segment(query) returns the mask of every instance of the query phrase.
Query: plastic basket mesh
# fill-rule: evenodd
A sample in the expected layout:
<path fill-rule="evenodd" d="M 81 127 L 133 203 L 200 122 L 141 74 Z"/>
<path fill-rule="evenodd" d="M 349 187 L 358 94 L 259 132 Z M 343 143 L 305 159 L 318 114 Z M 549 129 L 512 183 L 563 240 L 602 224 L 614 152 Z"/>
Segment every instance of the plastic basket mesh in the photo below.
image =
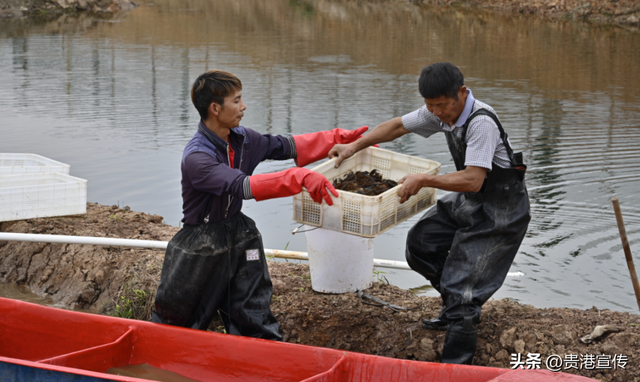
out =
<path fill-rule="evenodd" d="M 35 218 L 78 214 L 86 212 L 86 181 L 63 174 L 53 173 L 40 173 L 38 174 L 28 174 L 10 175 L 1 178 L 0 185 L 0 221 L 6 221 Z"/>
<path fill-rule="evenodd" d="M 409 165 L 409 173 L 412 174 L 416 174 L 425 173 L 429 171 L 427 168 L 413 165 Z"/>
<path fill-rule="evenodd" d="M 383 200 L 381 205 L 380 222 L 380 231 L 385 229 L 396 224 L 396 210 L 395 212 L 396 198 L 394 197 L 388 197 Z"/>
<path fill-rule="evenodd" d="M 303 194 L 303 201 L 302 218 L 303 222 L 308 223 L 314 225 L 320 225 L 321 209 L 321 205 L 314 202 L 306 190 Z"/>
<path fill-rule="evenodd" d="M 435 203 L 436 190 L 430 188 L 424 188 L 418 193 L 402 204 L 398 203 L 397 189 L 376 197 L 364 196 L 347 193 L 341 196 L 337 206 L 331 207 L 314 203 L 306 191 L 300 195 L 294 196 L 294 220 L 303 223 L 344 232 L 365 237 L 375 237 L 417 213 L 429 207 Z M 386 179 L 395 179 L 408 174 L 437 174 L 440 167 L 439 163 L 418 158 L 407 159 L 406 156 L 375 148 L 367 148 L 367 152 L 344 161 L 338 172 L 331 166 L 325 163 L 313 170 L 326 176 L 331 181 L 341 178 L 351 171 L 371 171 L 375 169 Z M 329 214 L 325 208 L 334 208 Z"/>
<path fill-rule="evenodd" d="M 343 230 L 347 232 L 357 233 L 361 233 L 362 228 L 361 223 L 361 216 L 362 206 L 359 202 L 354 202 L 347 200 L 343 200 Z"/>
<path fill-rule="evenodd" d="M 417 211 L 420 211 L 430 206 L 434 203 L 435 190 L 431 188 L 424 188 L 420 190 L 416 196 L 417 198 Z"/>
<path fill-rule="evenodd" d="M 3 159 L 5 160 L 0 160 L 0 166 L 8 166 L 6 167 L 13 166 L 25 166 L 25 160 L 15 159 Z"/>
<path fill-rule="evenodd" d="M 372 169 L 376 169 L 382 174 L 383 178 L 389 178 L 392 161 L 388 159 L 376 156 L 372 156 L 371 165 Z"/>
<path fill-rule="evenodd" d="M 416 204 L 411 202 L 411 199 L 403 204 L 401 204 L 398 208 L 397 213 L 397 217 L 398 221 L 400 221 L 414 214 L 415 212 Z"/>

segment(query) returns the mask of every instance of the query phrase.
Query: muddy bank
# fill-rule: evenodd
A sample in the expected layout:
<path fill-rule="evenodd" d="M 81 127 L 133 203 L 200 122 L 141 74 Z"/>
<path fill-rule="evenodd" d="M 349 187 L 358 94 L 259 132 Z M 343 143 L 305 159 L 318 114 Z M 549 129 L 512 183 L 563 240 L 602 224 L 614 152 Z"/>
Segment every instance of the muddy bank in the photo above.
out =
<path fill-rule="evenodd" d="M 635 0 L 402 0 L 414 4 L 428 4 L 432 6 L 490 10 L 506 14 L 523 15 L 534 15 L 554 20 L 579 20 L 597 24 L 604 24 L 630 26 L 640 26 L 640 3 Z M 103 15 L 134 9 L 138 5 L 130 0 L 0 0 L 0 18 L 19 17 L 25 16 L 32 17 L 50 17 L 57 14 L 66 13 L 86 12 Z M 324 2 L 328 0 L 298 0 L 312 6 L 318 2 Z M 381 1 L 379 0 L 353 0 L 362 2 Z"/>
<path fill-rule="evenodd" d="M 72 309 L 77 308 L 94 310 L 100 312 L 111 312 L 118 295 L 134 284 L 138 290 L 153 290 L 157 285 L 164 252 L 159 250 L 135 249 L 113 247 L 19 242 L 0 242 L 0 282 L 11 282 L 27 285 L 34 293 L 48 297 Z M 178 229 L 162 223 L 162 216 L 132 212 L 127 207 L 105 206 L 87 203 L 87 215 L 8 222 L 0 223 L 0 232 L 11 232 L 158 240 L 169 240 Z"/>
<path fill-rule="evenodd" d="M 129 0 L 0 0 L 0 18 L 28 17 L 39 18 L 48 18 L 57 17 L 62 14 L 71 14 L 79 12 L 84 12 L 98 15 L 107 16 L 123 11 L 127 11 L 137 7 L 137 4 Z"/>
<path fill-rule="evenodd" d="M 534 15 L 555 20 L 579 20 L 599 24 L 640 26 L 640 3 L 636 0 L 406 0 L 415 3 L 431 4 L 440 6 L 444 5 L 456 7 L 485 9 L 508 14 Z"/>
<path fill-rule="evenodd" d="M 285 341 L 420 361 L 439 361 L 445 332 L 425 330 L 421 325 L 422 318 L 435 316 L 441 308 L 439 298 L 419 297 L 386 283 L 378 283 L 364 292 L 390 303 L 413 309 L 396 312 L 388 308 L 365 304 L 356 293 L 326 295 L 313 292 L 307 265 L 282 262 L 269 262 L 274 288 L 272 308 L 280 323 Z M 542 369 L 548 357 L 557 355 L 563 362 L 561 370 L 605 381 L 640 381 L 640 316 L 594 308 L 586 310 L 554 308 L 542 309 L 506 300 L 491 300 L 484 306 L 475 364 L 510 368 L 513 353 L 521 354 L 523 363 L 531 355 L 540 354 Z M 162 264 L 163 251 L 109 247 L 13 242 L 0 242 L 0 281 L 23 284 L 39 295 L 46 296 L 70 308 L 83 308 L 106 314 L 148 319 Z M 124 208 L 89 203 L 86 215 L 0 223 L 0 232 L 10 232 L 77 235 L 154 240 L 169 240 L 178 228 L 163 224 L 161 216 L 144 214 Z M 621 329 L 589 344 L 580 343 L 579 338 L 589 334 L 597 325 L 610 325 Z M 221 331 L 221 321 L 213 323 L 210 329 Z"/>

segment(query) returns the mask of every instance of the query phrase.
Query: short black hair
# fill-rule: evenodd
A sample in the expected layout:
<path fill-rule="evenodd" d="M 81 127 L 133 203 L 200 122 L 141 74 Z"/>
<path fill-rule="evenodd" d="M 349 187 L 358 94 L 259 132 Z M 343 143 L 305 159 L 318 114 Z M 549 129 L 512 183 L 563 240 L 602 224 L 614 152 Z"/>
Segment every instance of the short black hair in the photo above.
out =
<path fill-rule="evenodd" d="M 458 100 L 458 91 L 464 84 L 464 77 L 460 70 L 455 66 L 448 62 L 439 62 L 423 68 L 419 80 L 419 91 L 423 98 L 428 99 L 438 98 L 444 96 Z"/>
<path fill-rule="evenodd" d="M 236 76 L 229 72 L 218 70 L 211 70 L 199 76 L 194 82 L 191 91 L 191 96 L 192 102 L 203 120 L 208 119 L 208 109 L 212 102 L 223 106 L 225 98 L 238 90 L 242 90 L 242 83 Z"/>

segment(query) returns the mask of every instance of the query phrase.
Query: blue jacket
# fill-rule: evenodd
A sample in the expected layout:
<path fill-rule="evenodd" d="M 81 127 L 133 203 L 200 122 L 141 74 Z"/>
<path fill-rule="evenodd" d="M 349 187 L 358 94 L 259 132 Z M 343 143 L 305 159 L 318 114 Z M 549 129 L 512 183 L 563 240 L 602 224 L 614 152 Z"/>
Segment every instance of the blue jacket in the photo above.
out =
<path fill-rule="evenodd" d="M 295 144 L 292 137 L 267 134 L 263 135 L 251 129 L 240 126 L 232 129 L 229 138 L 231 147 L 235 153 L 233 168 L 229 166 L 228 143 L 207 129 L 201 120 L 197 131 L 184 150 L 181 166 L 182 175 L 183 223 L 191 225 L 201 224 L 207 221 L 217 222 L 240 213 L 243 200 L 252 198 L 249 182 L 249 177 L 261 161 L 268 159 L 283 160 L 296 157 Z"/>

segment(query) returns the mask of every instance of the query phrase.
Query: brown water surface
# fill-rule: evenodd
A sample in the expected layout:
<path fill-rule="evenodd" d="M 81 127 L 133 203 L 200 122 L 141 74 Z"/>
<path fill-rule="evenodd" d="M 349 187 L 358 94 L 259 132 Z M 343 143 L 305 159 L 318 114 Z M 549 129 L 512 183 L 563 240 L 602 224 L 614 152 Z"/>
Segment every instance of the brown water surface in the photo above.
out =
<path fill-rule="evenodd" d="M 115 375 L 132 377 L 163 382 L 199 382 L 196 380 L 185 377 L 179 374 L 158 368 L 155 367 L 148 364 L 141 364 L 137 365 L 128 365 L 121 367 L 113 367 L 107 370 L 105 373 Z"/>
<path fill-rule="evenodd" d="M 5 298 L 15 299 L 42 305 L 54 305 L 55 302 L 49 298 L 39 296 L 32 292 L 25 286 L 12 283 L 0 283 L 0 297 Z"/>

